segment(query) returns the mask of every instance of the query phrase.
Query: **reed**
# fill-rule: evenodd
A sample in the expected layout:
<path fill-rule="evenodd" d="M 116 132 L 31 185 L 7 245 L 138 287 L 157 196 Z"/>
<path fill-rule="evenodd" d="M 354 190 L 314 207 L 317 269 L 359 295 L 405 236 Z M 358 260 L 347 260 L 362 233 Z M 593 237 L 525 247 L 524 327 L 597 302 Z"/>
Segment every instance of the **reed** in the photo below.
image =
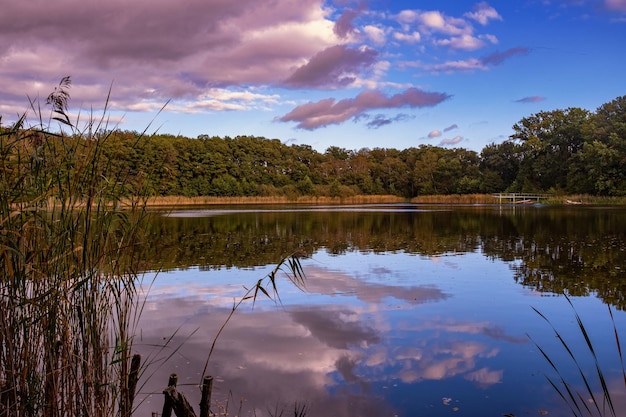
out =
<path fill-rule="evenodd" d="M 200 196 L 196 197 L 174 196 L 152 196 L 146 202 L 149 207 L 175 207 L 209 205 L 239 205 L 272 204 L 296 204 L 319 205 L 348 204 L 386 204 L 407 203 L 429 205 L 481 205 L 498 204 L 498 199 L 490 194 L 452 194 L 450 195 L 424 195 L 409 199 L 392 195 L 355 195 L 339 197 L 323 196 L 252 196 L 228 197 Z M 626 205 L 626 197 L 578 195 L 560 196 L 555 196 L 543 201 L 544 204 L 559 205 L 565 204 L 569 201 L 577 202 L 588 205 Z M 127 200 L 122 199 L 120 204 L 129 204 Z"/>
<path fill-rule="evenodd" d="M 530 339 L 540 352 L 555 373 L 557 378 L 545 375 L 548 381 L 573 415 L 577 417 L 587 416 L 600 417 L 607 416 L 618 417 L 616 405 L 611 392 L 596 349 L 587 329 L 569 297 L 565 295 L 566 299 L 573 311 L 577 326 L 584 341 L 585 351 L 593 363 L 593 368 L 590 372 L 582 364 L 582 358 L 580 353 L 576 353 L 575 346 L 567 342 L 563 336 L 546 316 L 533 307 L 534 311 L 550 325 L 563 350 L 558 355 L 550 353 L 529 336 Z M 621 377 L 626 391 L 626 372 L 624 364 L 620 338 L 610 306 L 608 306 L 608 311 L 612 324 L 612 331 L 616 345 L 618 358 L 621 369 Z M 579 377 L 577 381 L 568 380 L 565 374 L 566 367 L 556 359 L 563 358 L 569 360 L 569 364 L 565 365 L 569 369 L 574 369 Z"/>
<path fill-rule="evenodd" d="M 569 195 L 567 196 L 555 196 L 547 200 L 547 204 L 562 204 L 567 201 L 580 203 L 586 205 L 626 205 L 626 197 L 622 196 L 605 196 L 583 195 Z"/>
<path fill-rule="evenodd" d="M 66 76 L 45 103 L 51 107 L 49 118 L 44 118 L 39 102 L 31 101 L 31 109 L 37 121 L 31 125 L 25 112 L 14 125 L 7 128 L 0 127 L 0 417 L 60 416 L 131 417 L 136 406 L 133 401 L 138 377 L 149 378 L 147 364 L 141 364 L 133 353 L 134 337 L 143 307 L 141 246 L 147 244 L 144 225 L 147 215 L 148 194 L 141 179 L 116 169 L 106 145 L 114 130 L 107 127 L 106 110 L 99 120 L 91 116 L 82 123 L 80 114 L 72 120 L 68 113 L 70 78 Z M 298 258 L 302 254 L 293 254 L 284 258 L 267 277 L 258 281 L 240 301 L 255 300 L 262 294 L 278 301 L 276 279 L 282 271 L 298 286 L 303 285 L 304 275 Z M 148 364 L 162 364 L 161 358 L 148 358 Z M 212 341 L 214 347 L 228 319 Z M 145 131 L 137 136 L 137 142 L 142 141 Z"/>
<path fill-rule="evenodd" d="M 207 196 L 195 197 L 173 196 L 162 196 L 150 197 L 147 201 L 147 205 L 153 207 L 197 206 L 202 205 L 219 205 L 274 204 L 303 204 L 320 205 L 343 204 L 373 204 L 396 203 L 406 202 L 406 199 L 397 196 L 385 195 L 357 195 L 346 197 L 312 196 L 300 196 L 291 198 L 284 196 L 266 196 L 244 197 L 211 197 Z"/>
<path fill-rule="evenodd" d="M 119 203 L 130 186 L 141 196 L 140 184 L 112 170 L 102 145 L 108 140 L 106 118 L 86 120 L 82 129 L 80 115 L 71 121 L 67 109 L 71 81 L 66 76 L 45 103 L 51 107 L 50 117 L 46 119 L 38 102 L 31 101 L 31 109 L 38 121 L 30 126 L 25 113 L 13 126 L 0 130 L 0 347 L 0 416 L 27 416 L 130 416 L 132 412 L 132 394 L 129 382 L 134 326 L 140 307 L 137 301 L 136 283 L 139 276 L 137 249 L 141 241 L 145 204 L 140 196 L 130 200 L 123 209 Z"/>
<path fill-rule="evenodd" d="M 452 194 L 450 195 L 425 195 L 412 198 L 410 203 L 423 204 L 432 204 L 455 205 L 493 204 L 495 204 L 499 201 L 490 194 Z"/>

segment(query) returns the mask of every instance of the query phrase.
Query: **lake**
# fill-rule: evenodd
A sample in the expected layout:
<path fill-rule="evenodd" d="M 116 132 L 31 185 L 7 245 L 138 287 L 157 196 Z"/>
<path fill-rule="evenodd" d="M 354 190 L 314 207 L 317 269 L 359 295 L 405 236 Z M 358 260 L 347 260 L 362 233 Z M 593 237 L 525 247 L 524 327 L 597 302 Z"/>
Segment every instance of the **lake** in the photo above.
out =
<path fill-rule="evenodd" d="M 304 292 L 282 277 L 277 281 L 280 304 L 260 297 L 253 306 L 249 300 L 240 306 L 217 340 L 205 373 L 214 377 L 212 411 L 242 416 L 288 416 L 305 407 L 307 417 L 479 416 L 526 415 L 570 416 L 574 415 L 545 376 L 559 384 L 559 376 L 542 355 L 537 344 L 551 357 L 563 378 L 593 407 L 576 368 L 543 315 L 564 338 L 591 384 L 591 391 L 602 398 L 594 361 L 587 349 L 567 294 L 588 332 L 618 413 L 626 408 L 626 392 L 613 325 L 626 341 L 626 207 L 492 205 L 448 207 L 397 204 L 357 206 L 241 206 L 180 209 L 156 213 L 150 224 L 151 243 L 145 248 L 146 270 L 143 284 L 147 294 L 134 345 L 149 366 L 140 379 L 139 415 L 160 414 L 169 373 L 178 373 L 179 387 L 198 411 L 200 381 L 214 339 L 237 301 L 287 255 L 301 250 L 310 257 L 300 259 L 307 279 Z"/>

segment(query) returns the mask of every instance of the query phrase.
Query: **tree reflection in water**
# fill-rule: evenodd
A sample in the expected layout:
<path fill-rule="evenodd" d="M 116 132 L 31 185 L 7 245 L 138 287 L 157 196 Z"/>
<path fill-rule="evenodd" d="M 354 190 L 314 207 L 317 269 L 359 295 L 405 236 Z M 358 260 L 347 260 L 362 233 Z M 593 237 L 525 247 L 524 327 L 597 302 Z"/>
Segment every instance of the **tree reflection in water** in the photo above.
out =
<path fill-rule="evenodd" d="M 281 402 L 291 411 L 294 401 L 309 401 L 309 416 L 447 415 L 454 408 L 469 415 L 538 413 L 549 409 L 550 415 L 562 415 L 562 406 L 541 375 L 547 368 L 524 335 L 532 329 L 534 338 L 551 338 L 541 327 L 531 305 L 562 320 L 567 307 L 563 299 L 542 296 L 566 291 L 573 295 L 593 295 L 623 310 L 624 297 L 622 292 L 626 212 L 618 209 L 531 207 L 490 207 L 425 210 L 418 207 L 378 207 L 350 211 L 290 209 L 179 213 L 156 218 L 151 228 L 157 244 L 145 249 L 148 269 L 160 264 L 168 271 L 160 275 L 148 301 L 141 338 L 146 350 L 180 327 L 180 335 L 200 329 L 162 369 L 163 376 L 149 380 L 148 391 L 160 392 L 170 372 L 176 371 L 191 384 L 201 381 L 197 363 L 203 363 L 214 334 L 245 285 L 251 285 L 271 267 L 272 261 L 300 247 L 314 256 L 303 263 L 308 280 L 305 294 L 287 286 L 282 287 L 283 306 L 260 304 L 253 310 L 240 310 L 220 339 L 209 372 L 216 377 L 216 398 L 225 401 L 229 390 L 246 399 L 244 408 L 260 416 Z M 608 318 L 598 298 L 586 297 L 584 312 L 599 323 Z M 153 399 L 141 406 L 156 412 Z M 622 326 L 626 319 L 620 314 L 616 319 Z"/>

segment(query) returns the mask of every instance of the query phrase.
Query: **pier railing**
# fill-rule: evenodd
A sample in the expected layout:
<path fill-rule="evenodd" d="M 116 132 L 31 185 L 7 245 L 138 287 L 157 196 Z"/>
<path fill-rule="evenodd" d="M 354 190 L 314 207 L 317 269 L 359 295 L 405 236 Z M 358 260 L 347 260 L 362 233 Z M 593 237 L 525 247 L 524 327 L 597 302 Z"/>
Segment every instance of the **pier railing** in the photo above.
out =
<path fill-rule="evenodd" d="M 552 196 L 549 194 L 523 193 L 495 193 L 491 195 L 498 199 L 499 204 L 503 204 L 503 202 L 507 204 L 515 204 L 536 203 L 542 200 L 546 200 Z"/>

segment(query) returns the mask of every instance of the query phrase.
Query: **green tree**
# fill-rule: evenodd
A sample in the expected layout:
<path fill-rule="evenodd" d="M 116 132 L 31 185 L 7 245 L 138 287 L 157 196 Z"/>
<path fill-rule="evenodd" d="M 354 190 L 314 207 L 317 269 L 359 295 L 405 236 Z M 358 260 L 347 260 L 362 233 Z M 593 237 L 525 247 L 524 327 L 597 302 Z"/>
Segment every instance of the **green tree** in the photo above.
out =
<path fill-rule="evenodd" d="M 518 155 L 520 162 L 520 168 L 517 179 L 518 185 L 523 188 L 518 191 L 530 191 L 554 189 L 566 190 L 569 166 L 577 152 L 582 149 L 586 137 L 589 133 L 589 123 L 590 115 L 588 111 L 578 108 L 571 108 L 564 110 L 556 110 L 548 112 L 541 112 L 524 118 L 513 126 L 514 134 L 509 138 L 520 143 Z"/>
<path fill-rule="evenodd" d="M 417 159 L 413 168 L 413 179 L 416 189 L 418 195 L 438 194 L 437 185 L 435 179 L 435 171 L 439 157 L 436 147 L 426 147 L 420 149 L 421 151 Z"/>
<path fill-rule="evenodd" d="M 504 191 L 511 186 L 517 177 L 520 165 L 520 161 L 517 156 L 519 146 L 510 140 L 499 144 L 492 144 L 488 145 L 482 149 L 480 157 L 479 168 L 482 175 L 481 191 L 487 193 L 500 192 Z"/>

